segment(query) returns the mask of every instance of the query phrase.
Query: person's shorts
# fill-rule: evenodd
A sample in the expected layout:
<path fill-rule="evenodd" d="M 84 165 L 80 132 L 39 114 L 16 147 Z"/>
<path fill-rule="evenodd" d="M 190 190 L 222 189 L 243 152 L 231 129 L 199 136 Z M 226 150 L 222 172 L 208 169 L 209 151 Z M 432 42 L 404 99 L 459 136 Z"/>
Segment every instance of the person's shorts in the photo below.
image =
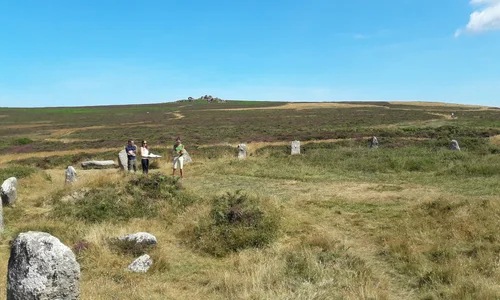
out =
<path fill-rule="evenodd" d="M 184 157 L 182 156 L 178 157 L 175 157 L 174 160 L 174 164 L 173 168 L 176 169 L 179 167 L 181 169 L 183 169 L 183 165 Z"/>

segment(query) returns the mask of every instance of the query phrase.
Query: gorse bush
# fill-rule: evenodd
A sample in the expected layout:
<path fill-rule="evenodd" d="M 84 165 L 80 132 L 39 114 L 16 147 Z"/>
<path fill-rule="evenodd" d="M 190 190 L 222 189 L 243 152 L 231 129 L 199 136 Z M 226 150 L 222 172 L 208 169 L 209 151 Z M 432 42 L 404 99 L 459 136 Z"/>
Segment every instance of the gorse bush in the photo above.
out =
<path fill-rule="evenodd" d="M 207 217 L 201 220 L 192 233 L 192 241 L 195 247 L 215 256 L 223 256 L 236 251 L 248 248 L 260 248 L 265 246 L 272 242 L 277 238 L 279 226 L 279 216 L 277 210 L 269 205 L 258 199 L 238 191 L 234 193 L 228 193 L 222 196 L 213 199 L 211 211 Z"/>

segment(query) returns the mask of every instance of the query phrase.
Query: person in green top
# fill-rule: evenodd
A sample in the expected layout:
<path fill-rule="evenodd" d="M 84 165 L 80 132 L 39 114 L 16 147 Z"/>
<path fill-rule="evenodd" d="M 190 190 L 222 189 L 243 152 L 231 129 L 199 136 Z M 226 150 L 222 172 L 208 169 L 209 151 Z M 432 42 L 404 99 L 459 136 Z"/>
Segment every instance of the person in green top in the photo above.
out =
<path fill-rule="evenodd" d="M 181 140 L 179 136 L 176 140 L 176 142 L 173 147 L 173 153 L 174 157 L 173 166 L 173 172 L 172 176 L 174 176 L 176 170 L 178 166 L 180 170 L 180 175 L 182 179 L 183 177 L 183 165 L 184 159 L 183 155 L 185 152 L 184 146 L 181 142 Z"/>

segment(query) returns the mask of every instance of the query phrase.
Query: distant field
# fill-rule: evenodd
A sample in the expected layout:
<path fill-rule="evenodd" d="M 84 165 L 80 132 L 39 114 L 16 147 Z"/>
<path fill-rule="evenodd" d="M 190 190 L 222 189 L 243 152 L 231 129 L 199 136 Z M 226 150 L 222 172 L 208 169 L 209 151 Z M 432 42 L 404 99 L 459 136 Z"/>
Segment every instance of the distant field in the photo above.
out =
<path fill-rule="evenodd" d="M 376 102 L 302 103 L 234 101 L 212 104 L 199 101 L 162 104 L 68 108 L 0 109 L 0 182 L 13 175 L 19 179 L 19 199 L 14 207 L 3 207 L 6 228 L 0 237 L 0 274 L 6 274 L 11 242 L 19 232 L 33 230 L 49 232 L 73 249 L 82 268 L 81 299 L 136 299 L 140 300 L 189 299 L 278 299 L 450 299 L 500 299 L 500 109 L 438 103 Z M 117 153 L 129 139 L 148 139 L 152 152 L 164 156 L 155 160 L 150 175 L 126 174 L 119 170 L 82 170 L 81 161 L 96 159 L 117 159 Z M 185 165 L 185 179 L 172 178 L 171 146 L 176 136 L 181 136 L 194 162 Z M 150 232 L 159 239 L 155 249 L 141 249 L 115 243 L 109 238 L 140 231 Z M 124 269 L 136 256 L 148 252 L 154 264 L 147 274 L 132 274 Z M 79 179 L 73 186 L 64 186 L 64 170 L 69 164 L 76 167 Z M 248 146 L 248 159 L 238 161 L 235 145 L 245 142 Z M 301 140 L 301 155 L 290 156 L 292 140 Z M 377 150 L 368 148 L 368 140 L 375 134 L 381 144 Z M 458 139 L 462 152 L 449 151 L 448 146 L 452 139 Z M 6 275 L 0 282 L 0 293 L 6 290 Z"/>
<path fill-rule="evenodd" d="M 181 136 L 187 144 L 198 145 L 227 143 L 287 141 L 298 139 L 303 141 L 342 138 L 353 138 L 373 135 L 385 137 L 429 137 L 429 131 L 441 126 L 440 137 L 448 138 L 451 133 L 459 137 L 473 137 L 500 133 L 500 110 L 475 107 L 432 103 L 425 107 L 423 103 L 356 102 L 348 103 L 296 103 L 232 101 L 226 103 L 186 102 L 149 105 L 69 108 L 0 109 L 0 135 L 4 137 L 4 142 L 0 147 L 0 153 L 17 153 L 94 148 L 122 147 L 129 138 L 137 140 L 147 139 L 154 145 L 163 147 L 169 145 L 176 136 Z M 20 145 L 17 141 L 24 138 L 30 139 L 34 142 Z M 448 117 L 453 111 L 459 119 L 449 121 Z"/>

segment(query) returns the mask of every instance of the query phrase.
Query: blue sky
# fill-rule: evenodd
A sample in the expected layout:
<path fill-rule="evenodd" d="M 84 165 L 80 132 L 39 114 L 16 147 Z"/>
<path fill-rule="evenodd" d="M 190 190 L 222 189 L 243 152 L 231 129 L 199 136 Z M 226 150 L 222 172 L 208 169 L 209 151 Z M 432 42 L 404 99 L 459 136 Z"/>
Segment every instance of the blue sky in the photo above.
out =
<path fill-rule="evenodd" d="M 226 99 L 297 101 L 393 100 L 415 100 L 500 106 L 500 0 L 355 0 L 345 1 L 329 0 L 213 1 L 67 0 L 0 0 L 0 106 L 68 106 L 165 102 L 208 94 Z"/>

